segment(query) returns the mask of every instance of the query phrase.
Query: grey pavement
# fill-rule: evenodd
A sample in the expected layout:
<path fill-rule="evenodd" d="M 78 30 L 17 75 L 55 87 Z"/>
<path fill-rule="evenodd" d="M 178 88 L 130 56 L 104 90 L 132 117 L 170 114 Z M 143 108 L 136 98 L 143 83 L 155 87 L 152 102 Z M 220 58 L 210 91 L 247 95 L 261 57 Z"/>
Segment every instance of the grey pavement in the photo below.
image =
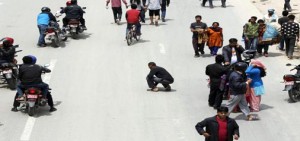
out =
<path fill-rule="evenodd" d="M 225 45 L 230 37 L 241 38 L 242 27 L 251 15 L 262 15 L 259 11 L 250 1 L 238 0 L 228 1 L 228 8 L 220 8 L 217 3 L 215 9 L 201 8 L 198 0 L 183 0 L 173 1 L 167 11 L 167 23 L 162 23 L 157 27 L 148 25 L 149 21 L 142 26 L 142 40 L 128 47 L 124 39 L 126 23 L 120 26 L 113 24 L 112 9 L 105 9 L 105 2 L 92 0 L 86 1 L 79 1 L 79 5 L 88 7 L 85 15 L 88 30 L 77 40 L 71 39 L 67 41 L 65 47 L 57 48 L 48 47 L 44 48 L 36 48 L 38 33 L 36 22 L 36 17 L 42 6 L 48 5 L 53 12 L 64 6 L 65 2 L 49 0 L 38 1 L 0 0 L 0 36 L 12 36 L 24 51 L 19 54 L 18 61 L 23 55 L 32 54 L 37 55 L 39 64 L 45 64 L 51 62 L 56 62 L 50 80 L 50 85 L 55 103 L 59 111 L 48 113 L 48 108 L 40 108 L 35 118 L 28 118 L 27 114 L 19 112 L 15 113 L 10 111 L 15 92 L 4 88 L 0 88 L 0 141 L 17 141 L 21 140 L 40 141 L 140 141 L 188 141 L 205 140 L 195 130 L 195 124 L 207 117 L 215 115 L 216 111 L 208 107 L 207 100 L 209 90 L 206 86 L 205 66 L 214 62 L 214 58 L 207 56 L 194 59 L 191 41 L 192 34 L 189 29 L 190 23 L 194 21 L 194 16 L 198 14 L 203 15 L 203 21 L 210 25 L 216 20 L 224 29 Z M 262 111 L 257 113 L 262 120 L 250 122 L 245 121 L 241 113 L 234 113 L 229 116 L 237 119 L 240 129 L 242 141 L 299 141 L 299 109 L 300 103 L 288 104 L 288 94 L 282 91 L 284 86 L 281 82 L 284 74 L 289 73 L 290 68 L 285 67 L 285 63 L 300 63 L 297 59 L 289 61 L 274 48 L 270 48 L 270 58 L 259 58 L 265 62 L 268 72 L 264 81 L 267 93 L 262 98 Z M 162 92 L 154 93 L 147 91 L 147 86 L 145 78 L 149 70 L 146 64 L 150 61 L 154 61 L 159 65 L 166 68 L 175 78 L 175 82 L 172 86 L 173 92 Z M 19 6 L 24 7 L 21 11 Z M 205 52 L 209 52 L 206 47 Z"/>

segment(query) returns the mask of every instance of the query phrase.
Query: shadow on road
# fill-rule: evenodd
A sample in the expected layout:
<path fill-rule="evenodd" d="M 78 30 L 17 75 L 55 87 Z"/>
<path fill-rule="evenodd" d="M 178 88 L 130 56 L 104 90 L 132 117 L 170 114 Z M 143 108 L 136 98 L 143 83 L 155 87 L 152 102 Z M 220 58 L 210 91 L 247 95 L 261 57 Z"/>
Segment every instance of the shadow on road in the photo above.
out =
<path fill-rule="evenodd" d="M 261 104 L 260 108 L 261 112 L 262 110 L 273 109 L 275 107 L 264 104 Z"/>

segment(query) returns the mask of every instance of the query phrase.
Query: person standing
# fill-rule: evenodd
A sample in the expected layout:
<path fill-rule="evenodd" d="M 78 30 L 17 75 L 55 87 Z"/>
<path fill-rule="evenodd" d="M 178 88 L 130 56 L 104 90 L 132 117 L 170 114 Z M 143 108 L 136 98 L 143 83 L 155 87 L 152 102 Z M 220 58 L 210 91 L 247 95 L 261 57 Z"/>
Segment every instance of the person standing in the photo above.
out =
<path fill-rule="evenodd" d="M 121 0 L 107 0 L 106 2 L 106 6 L 108 9 L 108 4 L 111 2 L 112 9 L 114 17 L 114 19 L 115 23 L 120 24 L 120 23 L 122 16 L 122 9 Z M 125 5 L 127 10 L 128 6 L 126 0 L 122 0 L 122 1 Z"/>
<path fill-rule="evenodd" d="M 46 33 L 45 35 L 45 33 L 50 21 L 55 21 L 56 23 L 56 19 L 55 16 L 51 13 L 51 9 L 47 7 L 42 7 L 41 12 L 37 17 L 37 23 L 40 35 L 38 40 L 38 44 L 36 44 L 40 47 L 45 47 L 47 46 L 45 40 Z"/>
<path fill-rule="evenodd" d="M 268 14 L 267 14 L 263 17 L 263 21 L 264 20 L 266 24 L 268 24 L 272 22 L 277 22 L 278 21 L 278 17 L 275 13 L 275 10 L 273 9 L 268 9 Z"/>
<path fill-rule="evenodd" d="M 252 16 L 250 22 L 245 25 L 244 29 L 244 33 L 246 41 L 248 44 L 246 50 L 250 49 L 252 50 L 256 50 L 257 46 L 258 36 L 258 25 L 259 27 L 258 23 L 256 23 L 257 18 L 256 16 Z"/>
<path fill-rule="evenodd" d="M 222 64 L 224 61 L 224 57 L 221 55 L 217 55 L 215 58 L 215 63 L 213 64 L 211 64 L 206 67 L 206 71 L 205 72 L 207 76 L 208 74 L 210 81 L 210 92 L 208 102 L 209 106 L 213 107 L 216 109 L 221 106 L 222 101 L 223 97 L 223 96 L 220 89 L 221 81 L 221 77 L 226 74 L 227 70 Z"/>
<path fill-rule="evenodd" d="M 258 112 L 260 109 L 261 95 L 265 94 L 265 91 L 263 83 L 262 78 L 266 76 L 266 69 L 262 62 L 258 60 L 252 60 L 250 63 L 249 67 L 247 68 L 246 73 L 247 77 L 251 79 L 252 81 L 249 86 L 250 90 L 250 110 L 253 112 Z"/>
<path fill-rule="evenodd" d="M 282 17 L 278 19 L 278 25 L 279 23 L 282 28 L 282 24 L 289 21 L 288 17 L 287 17 L 289 13 L 288 11 L 283 11 L 282 13 Z M 279 48 L 279 50 L 284 51 L 284 38 L 282 37 L 280 41 Z"/>
<path fill-rule="evenodd" d="M 208 28 L 208 33 L 207 31 L 208 39 L 207 46 L 208 44 L 210 51 L 211 49 L 211 55 L 217 55 L 218 49 L 222 47 L 223 45 L 223 30 L 220 26 L 219 28 L 219 24 L 218 22 L 214 22 L 211 27 Z"/>
<path fill-rule="evenodd" d="M 149 61 L 148 66 L 150 70 L 149 74 L 147 76 L 147 82 L 150 89 L 151 87 L 151 91 L 155 92 L 159 91 L 158 87 L 157 86 L 160 82 L 163 85 L 166 91 L 171 91 L 171 88 L 170 83 L 171 85 L 174 81 L 174 79 L 168 71 L 161 67 L 157 66 L 156 65 L 154 62 L 150 62 Z"/>
<path fill-rule="evenodd" d="M 150 25 L 154 25 L 154 21 L 155 23 L 155 25 L 158 26 L 158 22 L 160 13 L 161 6 L 162 4 L 162 0 L 147 0 L 146 3 L 146 5 L 145 5 L 149 11 L 150 21 Z"/>
<path fill-rule="evenodd" d="M 162 0 L 161 10 L 162 14 L 161 16 L 162 18 L 162 22 L 165 22 L 166 12 L 166 7 L 169 7 L 170 1 L 171 0 Z"/>
<path fill-rule="evenodd" d="M 229 113 L 231 113 L 237 105 L 238 105 L 240 109 L 244 114 L 247 118 L 247 120 L 255 120 L 258 118 L 250 114 L 250 110 L 247 104 L 246 98 L 245 96 L 247 89 L 247 85 L 249 85 L 252 81 L 251 79 L 247 79 L 246 76 L 245 72 L 247 68 L 247 64 L 243 62 L 237 62 L 234 67 L 234 71 L 230 74 L 229 79 L 229 85 L 230 91 L 231 91 L 229 100 L 227 106 L 229 110 Z"/>
<path fill-rule="evenodd" d="M 214 8 L 212 0 L 203 0 L 201 6 L 204 7 L 205 7 L 206 2 L 209 1 L 209 6 L 210 8 Z"/>
<path fill-rule="evenodd" d="M 235 120 L 227 116 L 228 112 L 228 108 L 226 107 L 219 107 L 217 110 L 217 115 L 212 117 L 207 118 L 200 122 L 196 124 L 195 128 L 199 134 L 204 136 L 205 137 L 205 141 L 229 141 L 238 140 L 240 136 L 239 131 L 239 127 Z M 203 129 L 206 128 L 205 130 Z"/>
<path fill-rule="evenodd" d="M 269 44 L 264 43 L 263 40 L 263 36 L 267 28 L 267 26 L 261 18 L 260 20 L 258 20 L 259 27 L 258 28 L 258 40 L 257 51 L 259 55 L 262 55 L 262 51 L 264 48 L 264 52 L 263 55 L 266 57 L 268 57 L 268 54 Z"/>
<path fill-rule="evenodd" d="M 221 0 L 222 5 L 220 5 L 224 8 L 226 8 L 226 0 Z"/>
<path fill-rule="evenodd" d="M 222 52 L 223 57 L 224 55 L 225 65 L 228 65 L 233 64 L 237 62 L 241 62 L 242 60 L 241 54 L 243 53 L 245 49 L 240 45 L 236 42 L 238 42 L 237 39 L 233 38 L 232 37 L 229 41 L 229 45 L 223 47 Z"/>
<path fill-rule="evenodd" d="M 290 3 L 290 0 L 285 0 L 284 7 L 283 9 L 288 11 L 291 12 L 292 10 Z"/>
<path fill-rule="evenodd" d="M 195 18 L 196 22 L 192 23 L 190 27 L 191 32 L 193 33 L 192 40 L 193 47 L 195 52 L 195 56 L 193 57 L 200 57 L 199 51 L 202 55 L 205 53 L 204 50 L 204 46 L 207 39 L 205 39 L 205 36 L 208 28 L 206 23 L 201 22 L 202 18 L 200 15 L 196 15 Z"/>
<path fill-rule="evenodd" d="M 289 59 L 291 59 L 293 58 L 293 54 L 296 41 L 296 39 L 298 43 L 299 41 L 299 24 L 295 22 L 294 23 L 295 17 L 294 15 L 288 15 L 289 21 L 282 24 L 281 31 L 285 41 L 286 47 L 286 57 L 287 55 Z"/>

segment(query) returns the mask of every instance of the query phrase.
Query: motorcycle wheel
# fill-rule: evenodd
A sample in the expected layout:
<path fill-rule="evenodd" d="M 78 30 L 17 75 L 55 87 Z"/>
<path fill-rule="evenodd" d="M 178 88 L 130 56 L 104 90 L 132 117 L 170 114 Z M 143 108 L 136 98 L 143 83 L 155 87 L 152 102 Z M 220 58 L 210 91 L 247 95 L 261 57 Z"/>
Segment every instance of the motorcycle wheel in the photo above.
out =
<path fill-rule="evenodd" d="M 35 110 L 36 112 L 35 106 L 33 107 L 28 107 L 28 115 L 31 116 L 35 115 Z"/>
<path fill-rule="evenodd" d="M 12 78 L 6 80 L 8 84 L 8 86 L 11 90 L 15 90 L 16 89 L 17 81 L 16 79 Z"/>
<path fill-rule="evenodd" d="M 128 46 L 130 46 L 132 42 L 132 35 L 131 31 L 129 31 L 126 37 L 127 42 Z"/>
<path fill-rule="evenodd" d="M 77 37 L 75 32 L 70 32 L 72 38 L 74 39 L 78 38 Z"/>
<path fill-rule="evenodd" d="M 56 34 L 54 39 L 52 39 L 52 46 L 57 47 L 61 46 L 60 45 L 60 42 L 57 35 Z"/>
<path fill-rule="evenodd" d="M 135 34 L 135 38 L 137 42 L 138 41 L 140 40 L 140 36 L 139 36 Z"/>
<path fill-rule="evenodd" d="M 294 87 L 293 89 L 289 90 L 288 92 L 290 100 L 292 103 L 296 102 L 300 100 L 300 95 L 299 92 L 300 94 L 299 90 L 297 94 L 297 89 L 296 91 Z"/>

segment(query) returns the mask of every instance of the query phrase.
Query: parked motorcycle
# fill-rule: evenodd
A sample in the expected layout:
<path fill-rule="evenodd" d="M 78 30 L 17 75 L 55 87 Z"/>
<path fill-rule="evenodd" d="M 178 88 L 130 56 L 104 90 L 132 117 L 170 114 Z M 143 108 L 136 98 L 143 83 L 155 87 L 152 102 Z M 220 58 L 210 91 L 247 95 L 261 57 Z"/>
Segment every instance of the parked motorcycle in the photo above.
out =
<path fill-rule="evenodd" d="M 294 75 L 292 74 L 287 74 L 283 76 L 283 78 L 285 85 L 285 89 L 282 91 L 288 91 L 289 97 L 291 102 L 295 102 L 300 101 L 300 65 L 294 65 L 295 67 L 289 71 L 297 70 L 297 71 Z M 286 64 L 286 66 L 292 66 L 292 64 Z"/>
<path fill-rule="evenodd" d="M 7 83 L 9 88 L 12 90 L 15 90 L 16 88 L 18 76 L 18 69 L 17 62 L 16 60 L 12 63 L 3 63 L 0 67 L 0 75 L 4 81 L 4 83 Z M 15 56 L 15 57 L 17 56 L 16 53 L 19 52 L 23 51 L 21 50 L 20 50 L 16 51 Z M 14 45 L 16 46 L 11 46 L 15 48 L 19 47 L 19 45 L 18 45 Z"/>
<path fill-rule="evenodd" d="M 54 22 L 55 21 L 50 21 L 49 25 L 46 30 L 45 32 L 46 36 L 45 39 L 51 41 L 52 46 L 57 47 L 59 47 L 61 42 L 61 41 L 65 41 L 67 40 L 67 36 L 64 35 L 64 31 L 63 33 L 62 31 L 59 27 L 58 23 L 56 23 L 60 21 Z"/>

